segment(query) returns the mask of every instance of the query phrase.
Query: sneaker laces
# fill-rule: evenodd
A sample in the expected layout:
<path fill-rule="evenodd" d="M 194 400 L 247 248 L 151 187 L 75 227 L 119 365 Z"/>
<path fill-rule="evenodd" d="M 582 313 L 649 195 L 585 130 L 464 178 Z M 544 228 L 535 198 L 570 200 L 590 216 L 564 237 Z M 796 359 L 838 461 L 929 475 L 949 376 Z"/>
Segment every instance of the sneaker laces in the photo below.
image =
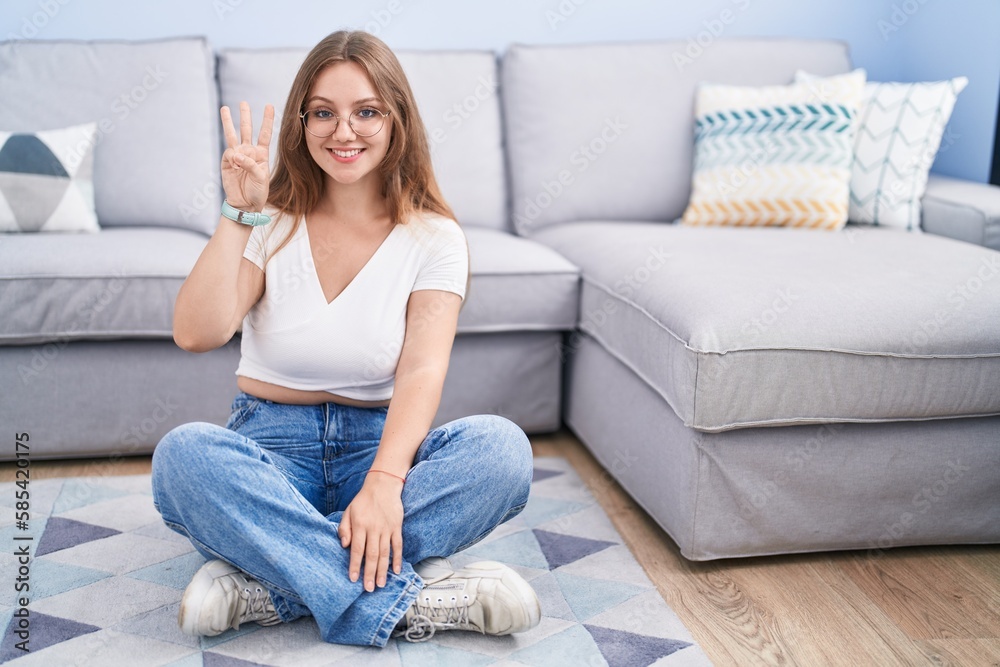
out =
<path fill-rule="evenodd" d="M 280 622 L 280 617 L 278 617 L 268 591 L 258 584 L 251 591 L 251 586 L 243 586 L 240 592 L 240 603 L 237 609 L 236 630 L 242 622 L 257 621 L 265 625 Z M 273 615 L 277 620 L 270 619 Z"/>
<path fill-rule="evenodd" d="M 468 595 L 463 595 L 461 601 L 455 596 L 451 596 L 450 605 L 446 603 L 443 597 L 436 597 L 436 604 L 432 602 L 429 596 L 413 601 L 413 615 L 409 618 L 404 636 L 409 642 L 419 642 L 426 641 L 433 637 L 437 629 L 448 630 L 454 629 L 465 630 L 475 630 L 483 634 L 483 629 L 477 627 L 469 622 L 469 608 L 471 601 Z"/>
<path fill-rule="evenodd" d="M 405 639 L 410 642 L 420 642 L 429 640 L 435 635 L 435 628 L 433 623 L 428 617 L 420 615 L 414 615 L 410 620 L 405 630 L 402 634 Z"/>

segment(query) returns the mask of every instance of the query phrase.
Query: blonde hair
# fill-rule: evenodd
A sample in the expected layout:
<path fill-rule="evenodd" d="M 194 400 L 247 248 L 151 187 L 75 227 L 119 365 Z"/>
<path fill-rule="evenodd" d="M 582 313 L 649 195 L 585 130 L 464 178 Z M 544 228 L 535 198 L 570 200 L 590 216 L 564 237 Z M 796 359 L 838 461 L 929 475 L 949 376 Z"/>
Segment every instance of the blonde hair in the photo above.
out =
<path fill-rule="evenodd" d="M 396 56 L 381 39 L 362 31 L 338 31 L 327 36 L 311 50 L 300 67 L 289 92 L 279 132 L 278 153 L 268 195 L 268 204 L 293 220 L 291 228 L 271 256 L 281 249 L 294 235 L 304 215 L 317 208 L 323 193 L 325 175 L 309 153 L 300 116 L 312 84 L 320 73 L 336 63 L 355 62 L 366 72 L 378 95 L 391 112 L 385 121 L 392 124 L 392 133 L 387 153 L 378 167 L 382 180 L 382 194 L 385 198 L 393 224 L 405 223 L 414 213 L 434 213 L 454 220 L 455 216 L 442 195 L 433 172 L 426 131 L 418 111 L 410 85 Z"/>

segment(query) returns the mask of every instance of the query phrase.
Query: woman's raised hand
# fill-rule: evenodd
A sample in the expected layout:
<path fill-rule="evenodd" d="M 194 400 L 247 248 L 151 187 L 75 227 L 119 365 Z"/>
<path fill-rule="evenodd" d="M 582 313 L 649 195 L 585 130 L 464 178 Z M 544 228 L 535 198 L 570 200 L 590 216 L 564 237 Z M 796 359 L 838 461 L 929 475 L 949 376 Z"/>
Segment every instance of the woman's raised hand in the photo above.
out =
<path fill-rule="evenodd" d="M 221 109 L 221 118 L 227 146 L 222 158 L 221 173 L 226 198 L 230 205 L 238 209 L 260 211 L 266 203 L 269 189 L 269 144 L 271 139 L 274 114 L 273 105 L 265 105 L 263 122 L 255 145 L 252 141 L 252 121 L 249 103 L 240 102 L 240 134 L 238 138 L 229 107 L 224 105 Z"/>

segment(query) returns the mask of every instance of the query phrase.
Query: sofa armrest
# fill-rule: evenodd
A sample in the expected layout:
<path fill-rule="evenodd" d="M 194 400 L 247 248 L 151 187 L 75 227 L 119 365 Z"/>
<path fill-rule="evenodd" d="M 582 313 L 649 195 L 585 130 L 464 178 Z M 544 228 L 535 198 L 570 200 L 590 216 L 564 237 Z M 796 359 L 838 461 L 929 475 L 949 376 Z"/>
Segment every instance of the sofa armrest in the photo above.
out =
<path fill-rule="evenodd" d="M 1000 187 L 981 183 L 944 177 L 931 174 L 922 201 L 923 214 L 922 227 L 924 231 L 1000 250 Z"/>

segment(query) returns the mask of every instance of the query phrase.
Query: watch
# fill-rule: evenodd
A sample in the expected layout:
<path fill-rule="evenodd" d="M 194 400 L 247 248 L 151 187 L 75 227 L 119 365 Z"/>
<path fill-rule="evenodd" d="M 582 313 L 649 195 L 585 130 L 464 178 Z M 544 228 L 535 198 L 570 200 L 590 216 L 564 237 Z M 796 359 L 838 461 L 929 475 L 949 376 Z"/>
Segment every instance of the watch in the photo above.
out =
<path fill-rule="evenodd" d="M 239 223 L 252 226 L 260 226 L 269 224 L 271 217 L 261 212 L 253 212 L 243 211 L 235 208 L 224 199 L 221 212 L 223 216 Z"/>

